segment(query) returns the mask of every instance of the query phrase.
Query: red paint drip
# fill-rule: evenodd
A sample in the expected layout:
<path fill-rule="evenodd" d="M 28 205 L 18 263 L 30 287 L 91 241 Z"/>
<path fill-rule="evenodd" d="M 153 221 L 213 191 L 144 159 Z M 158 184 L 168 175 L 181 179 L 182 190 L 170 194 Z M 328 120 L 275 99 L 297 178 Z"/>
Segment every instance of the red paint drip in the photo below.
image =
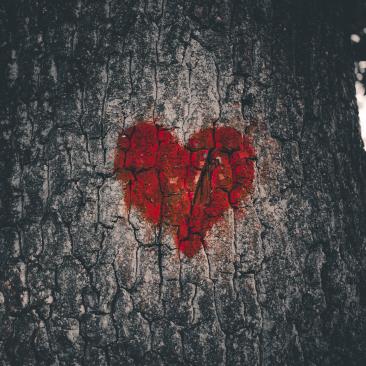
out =
<path fill-rule="evenodd" d="M 229 127 L 208 128 L 200 131 L 191 136 L 186 147 L 181 146 L 169 130 L 150 122 L 141 122 L 119 135 L 114 163 L 114 167 L 118 179 L 123 182 L 126 207 L 136 206 L 147 220 L 156 225 L 167 224 L 173 228 L 177 247 L 190 258 L 197 253 L 205 242 L 206 234 L 218 220 L 222 219 L 224 212 L 230 207 L 237 209 L 240 202 L 251 192 L 254 176 L 254 163 L 255 151 L 248 138 L 233 128 Z"/>

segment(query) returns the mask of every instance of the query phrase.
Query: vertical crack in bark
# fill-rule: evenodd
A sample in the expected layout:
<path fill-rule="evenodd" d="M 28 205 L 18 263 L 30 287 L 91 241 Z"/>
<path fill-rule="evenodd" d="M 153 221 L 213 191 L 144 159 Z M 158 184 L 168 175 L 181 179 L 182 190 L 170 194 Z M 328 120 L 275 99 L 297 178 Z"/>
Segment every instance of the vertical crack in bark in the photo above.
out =
<path fill-rule="evenodd" d="M 85 94 L 86 92 L 85 87 L 84 85 L 81 94 L 81 108 L 78 120 L 78 124 L 82 135 L 83 135 L 85 143 L 86 153 L 87 151 L 88 162 L 91 167 L 92 165 L 91 160 L 91 156 L 89 148 L 89 140 L 88 135 L 84 128 L 83 122 L 85 114 Z"/>
<path fill-rule="evenodd" d="M 263 365 L 264 360 L 263 358 L 264 348 L 263 350 L 264 345 L 263 334 L 263 313 L 260 301 L 259 300 L 258 292 L 257 287 L 256 274 L 252 274 L 254 275 L 254 280 L 256 295 L 256 300 L 258 304 L 260 313 L 260 321 L 259 344 L 259 364 L 262 365 Z"/>
<path fill-rule="evenodd" d="M 133 54 L 133 53 L 130 49 L 129 54 L 129 64 L 128 71 L 130 87 L 129 100 L 131 100 L 132 96 L 133 94 L 134 96 L 134 86 L 132 72 Z"/>
<path fill-rule="evenodd" d="M 154 74 L 155 92 L 153 110 L 152 114 L 153 116 L 153 121 L 155 121 L 157 117 L 156 109 L 158 97 L 158 69 L 160 61 L 159 58 L 159 46 L 161 35 L 164 18 L 165 6 L 165 1 L 167 0 L 162 0 L 161 14 L 158 27 L 158 34 L 157 39 L 155 43 L 155 57 Z"/>
<path fill-rule="evenodd" d="M 184 116 L 182 124 L 182 128 L 185 140 L 185 143 L 187 140 L 186 135 L 185 126 L 187 122 L 190 117 L 191 113 L 192 93 L 191 89 L 192 77 L 193 68 L 190 59 L 189 64 L 187 63 L 184 65 L 187 67 L 188 71 L 188 100 L 189 98 L 187 105 L 187 116 Z M 189 40 L 185 44 L 182 59 L 182 67 L 186 56 L 186 52 L 191 43 L 191 33 L 190 31 Z"/>
<path fill-rule="evenodd" d="M 116 305 L 121 292 L 121 286 L 120 282 L 118 278 L 115 260 L 112 262 L 112 266 L 117 287 L 117 289 L 113 297 L 111 305 L 111 317 L 115 331 L 116 337 L 116 342 L 119 343 L 120 339 L 119 325 L 117 320 L 115 316 L 116 312 Z"/>
<path fill-rule="evenodd" d="M 193 284 L 194 286 L 194 292 L 192 297 L 190 307 L 191 305 L 192 311 L 192 324 L 195 324 L 196 322 L 196 312 L 194 303 L 197 295 L 197 287 L 199 287 L 195 284 Z"/>
<path fill-rule="evenodd" d="M 215 127 L 215 126 L 218 121 L 222 121 L 222 105 L 220 87 L 220 69 L 218 64 L 216 60 L 215 60 L 216 78 L 216 89 L 218 97 L 217 100 L 219 107 L 219 115 L 217 119 L 217 120 L 214 121 L 214 129 Z"/>
<path fill-rule="evenodd" d="M 106 80 L 103 95 L 101 112 L 100 123 L 100 133 L 101 145 L 103 153 L 103 160 L 104 166 L 106 163 L 106 158 L 107 148 L 105 145 L 104 141 L 106 133 L 104 129 L 105 121 L 105 108 L 107 100 L 108 95 L 108 91 L 110 79 L 109 73 L 110 73 L 109 67 L 110 61 L 110 56 L 108 56 L 107 61 L 105 67 L 106 76 Z"/>

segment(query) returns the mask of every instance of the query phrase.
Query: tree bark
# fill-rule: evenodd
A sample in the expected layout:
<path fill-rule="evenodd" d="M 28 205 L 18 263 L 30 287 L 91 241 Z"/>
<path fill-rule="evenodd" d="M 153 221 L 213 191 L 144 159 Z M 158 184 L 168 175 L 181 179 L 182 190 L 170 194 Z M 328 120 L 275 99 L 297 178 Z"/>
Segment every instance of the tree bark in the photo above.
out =
<path fill-rule="evenodd" d="M 1 186 L 0 275 L 0 360 L 2 365 L 180 365 L 360 365 L 366 363 L 366 156 L 362 148 L 355 99 L 353 67 L 346 19 L 347 9 L 340 2 L 296 1 L 200 1 L 170 0 L 121 1 L 10 1 L 1 3 L 1 137 L 0 182 Z M 156 228 L 133 209 L 126 215 L 121 185 L 113 173 L 113 163 L 118 134 L 140 120 L 157 119 L 162 126 L 173 128 L 183 145 L 195 131 L 215 123 L 235 128 L 252 137 L 256 152 L 254 190 L 241 209 L 245 216 L 227 210 L 224 219 L 207 233 L 207 246 L 191 259 L 178 252 L 169 232 L 164 231 L 157 241 Z"/>

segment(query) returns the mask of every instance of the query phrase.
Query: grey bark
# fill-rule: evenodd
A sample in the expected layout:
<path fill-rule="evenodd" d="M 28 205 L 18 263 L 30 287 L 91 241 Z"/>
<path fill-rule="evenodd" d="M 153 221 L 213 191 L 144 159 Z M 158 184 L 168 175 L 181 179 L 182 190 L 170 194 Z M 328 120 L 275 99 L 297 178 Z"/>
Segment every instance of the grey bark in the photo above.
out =
<path fill-rule="evenodd" d="M 362 149 L 355 101 L 353 67 L 345 21 L 346 11 L 340 2 L 294 1 L 116 1 L 13 1 L 0 3 L 1 46 L 0 273 L 0 361 L 1 365 L 163 365 L 167 364 L 204 365 L 366 365 L 366 246 L 365 153 Z M 123 213 L 123 193 L 113 174 L 113 155 L 118 133 L 139 119 L 159 117 L 162 125 L 177 128 L 177 134 L 184 143 L 194 131 L 216 120 L 253 136 L 257 153 L 255 190 L 243 209 L 247 212 L 243 219 L 228 211 L 224 224 L 229 228 L 229 238 L 220 234 L 220 226 L 210 231 L 208 248 L 191 259 L 177 255 L 174 243 L 168 233 L 156 244 L 154 228 L 134 211 L 128 218 Z"/>

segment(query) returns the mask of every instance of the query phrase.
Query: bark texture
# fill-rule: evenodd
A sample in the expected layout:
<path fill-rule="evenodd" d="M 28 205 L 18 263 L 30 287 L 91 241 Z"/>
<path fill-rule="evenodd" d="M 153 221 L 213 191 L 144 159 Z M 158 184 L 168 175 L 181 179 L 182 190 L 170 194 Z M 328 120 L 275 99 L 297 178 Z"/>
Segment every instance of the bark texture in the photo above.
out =
<path fill-rule="evenodd" d="M 362 365 L 366 363 L 366 158 L 360 138 L 355 100 L 353 67 L 342 2 L 265 0 L 255 1 L 112 0 L 100 1 L 11 1 L 0 3 L 1 122 L 0 171 L 0 364 L 7 365 Z M 243 207 L 244 218 L 231 211 L 209 232 L 207 249 L 190 258 L 178 254 L 171 236 L 163 231 L 158 243 L 155 226 L 149 225 L 133 207 L 126 215 L 121 186 L 113 174 L 114 151 L 119 133 L 141 119 L 159 118 L 159 124 L 173 128 L 183 144 L 196 130 L 213 124 L 230 126 L 252 136 L 257 154 L 254 191 Z"/>

